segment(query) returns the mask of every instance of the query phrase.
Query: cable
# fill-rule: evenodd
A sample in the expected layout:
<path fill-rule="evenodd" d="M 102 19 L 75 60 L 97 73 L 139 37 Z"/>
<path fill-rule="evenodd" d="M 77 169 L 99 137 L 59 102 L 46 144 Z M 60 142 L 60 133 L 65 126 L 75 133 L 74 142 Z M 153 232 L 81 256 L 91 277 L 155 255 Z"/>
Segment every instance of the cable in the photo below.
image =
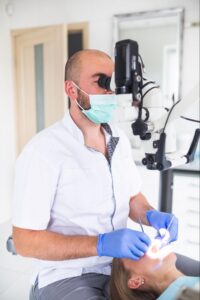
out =
<path fill-rule="evenodd" d="M 190 118 L 183 116 L 181 116 L 179 117 L 185 120 L 194 122 L 199 123 L 200 123 L 200 120 L 198 120 Z M 168 113 L 170 109 L 166 107 L 164 107 L 164 108 Z"/>
<path fill-rule="evenodd" d="M 185 120 L 194 122 L 199 123 L 200 123 L 200 120 L 198 120 L 190 118 L 183 116 L 181 116 L 179 117 Z M 168 113 L 170 109 L 166 107 L 164 107 L 164 108 Z"/>
<path fill-rule="evenodd" d="M 197 122 L 195 123 L 200 123 L 200 120 L 197 120 L 186 117 L 182 116 L 179 116 L 182 118 L 188 121 Z"/>
<path fill-rule="evenodd" d="M 166 126 L 168 122 L 170 116 L 174 108 L 181 100 L 179 100 L 175 103 L 174 104 L 171 108 L 168 114 L 165 124 L 163 129 L 163 133 L 164 133 Z"/>
<path fill-rule="evenodd" d="M 143 81 L 144 80 L 147 82 L 144 84 L 143 85 L 141 88 L 142 89 L 148 85 L 149 84 L 155 84 L 155 81 L 147 81 L 147 79 L 143 77 Z"/>
<path fill-rule="evenodd" d="M 143 94 L 142 97 L 143 99 L 145 97 L 147 93 L 151 91 L 152 89 L 159 88 L 159 86 L 154 86 L 152 87 Z M 143 85 L 143 87 L 144 87 L 144 86 Z"/>
<path fill-rule="evenodd" d="M 140 54 L 138 54 L 139 57 L 142 65 L 142 68 L 145 72 L 145 66 L 142 58 Z"/>

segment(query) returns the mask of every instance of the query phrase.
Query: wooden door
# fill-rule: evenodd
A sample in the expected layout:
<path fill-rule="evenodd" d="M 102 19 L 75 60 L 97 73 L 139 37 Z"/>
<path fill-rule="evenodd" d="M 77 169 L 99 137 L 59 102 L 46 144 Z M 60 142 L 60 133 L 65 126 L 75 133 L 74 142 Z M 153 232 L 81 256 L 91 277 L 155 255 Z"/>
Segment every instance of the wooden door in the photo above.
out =
<path fill-rule="evenodd" d="M 66 106 L 66 97 L 64 93 L 64 68 L 67 56 L 67 46 L 66 25 L 58 25 L 26 30 L 14 33 L 15 72 L 16 78 L 16 115 L 17 137 L 17 152 L 19 153 L 24 146 L 34 134 L 62 118 L 64 114 Z"/>

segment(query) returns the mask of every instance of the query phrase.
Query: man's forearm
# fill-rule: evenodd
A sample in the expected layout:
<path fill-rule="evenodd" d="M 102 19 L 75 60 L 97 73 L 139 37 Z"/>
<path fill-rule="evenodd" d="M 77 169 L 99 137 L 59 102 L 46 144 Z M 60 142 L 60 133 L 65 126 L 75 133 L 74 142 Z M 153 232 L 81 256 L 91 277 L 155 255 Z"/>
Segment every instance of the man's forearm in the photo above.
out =
<path fill-rule="evenodd" d="M 146 218 L 146 212 L 149 210 L 154 209 L 149 203 L 146 198 L 142 193 L 140 193 L 130 199 L 130 209 L 129 216 L 133 221 L 138 222 L 139 222 L 139 218 L 143 224 L 148 225 L 149 225 L 148 221 Z"/>
<path fill-rule="evenodd" d="M 61 234 L 49 231 L 43 230 L 30 230 L 13 227 L 13 235 L 14 243 L 17 253 L 23 256 L 32 257 L 45 260 L 63 260 L 81 258 L 93 256 L 97 255 L 96 245 L 97 245 L 97 236 L 68 236 Z"/>

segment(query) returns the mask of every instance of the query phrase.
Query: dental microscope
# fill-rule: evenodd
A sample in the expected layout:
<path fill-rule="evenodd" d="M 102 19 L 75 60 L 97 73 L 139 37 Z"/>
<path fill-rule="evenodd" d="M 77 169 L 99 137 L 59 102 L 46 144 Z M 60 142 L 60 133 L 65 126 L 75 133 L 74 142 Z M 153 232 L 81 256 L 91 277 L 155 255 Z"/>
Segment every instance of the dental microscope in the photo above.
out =
<path fill-rule="evenodd" d="M 119 121 L 122 119 L 131 123 L 133 135 L 138 136 L 141 141 L 141 145 L 146 156 L 142 159 L 142 163 L 147 169 L 163 171 L 171 168 L 192 162 L 194 158 L 200 136 L 200 128 L 196 129 L 190 146 L 186 154 L 181 154 L 176 151 L 175 129 L 172 122 L 179 118 L 185 118 L 181 115 L 193 102 L 197 100 L 198 94 L 198 87 L 194 88 L 189 95 L 173 103 L 170 108 L 165 107 L 161 90 L 159 86 L 154 81 L 148 80 L 145 76 L 145 67 L 139 52 L 139 47 L 137 42 L 129 39 L 118 41 L 115 45 L 115 71 L 112 78 L 102 74 L 99 79 L 99 85 L 106 89 L 112 90 L 113 80 L 115 93 L 118 98 L 119 107 L 118 114 Z"/>

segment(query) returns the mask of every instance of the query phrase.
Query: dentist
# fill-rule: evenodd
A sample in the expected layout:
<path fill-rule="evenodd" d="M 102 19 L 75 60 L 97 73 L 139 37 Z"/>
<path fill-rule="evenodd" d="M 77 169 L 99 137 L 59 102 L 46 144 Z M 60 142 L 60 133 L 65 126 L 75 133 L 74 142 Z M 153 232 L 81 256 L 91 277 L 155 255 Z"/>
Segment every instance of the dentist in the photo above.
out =
<path fill-rule="evenodd" d="M 14 242 L 17 252 L 23 256 L 35 258 L 36 270 L 32 279 L 32 288 L 30 294 L 30 299 L 51 300 L 68 300 L 109 299 L 109 284 L 112 258 L 128 258 L 134 260 L 140 259 L 146 252 L 150 244 L 150 238 L 144 233 L 126 228 L 128 217 L 137 222 L 139 216 L 143 224 L 150 225 L 157 229 L 169 227 L 169 242 L 177 240 L 178 221 L 173 215 L 157 211 L 148 202 L 140 191 L 141 187 L 140 177 L 132 157 L 129 141 L 123 132 L 118 128 L 109 124 L 117 107 L 115 95 L 99 86 L 98 79 L 102 74 L 112 76 L 114 65 L 111 59 L 106 53 L 95 50 L 84 50 L 76 53 L 67 61 L 65 69 L 65 90 L 70 100 L 70 106 L 69 111 L 62 120 L 37 134 L 25 147 L 17 160 L 16 167 L 13 210 L 13 234 Z"/>

